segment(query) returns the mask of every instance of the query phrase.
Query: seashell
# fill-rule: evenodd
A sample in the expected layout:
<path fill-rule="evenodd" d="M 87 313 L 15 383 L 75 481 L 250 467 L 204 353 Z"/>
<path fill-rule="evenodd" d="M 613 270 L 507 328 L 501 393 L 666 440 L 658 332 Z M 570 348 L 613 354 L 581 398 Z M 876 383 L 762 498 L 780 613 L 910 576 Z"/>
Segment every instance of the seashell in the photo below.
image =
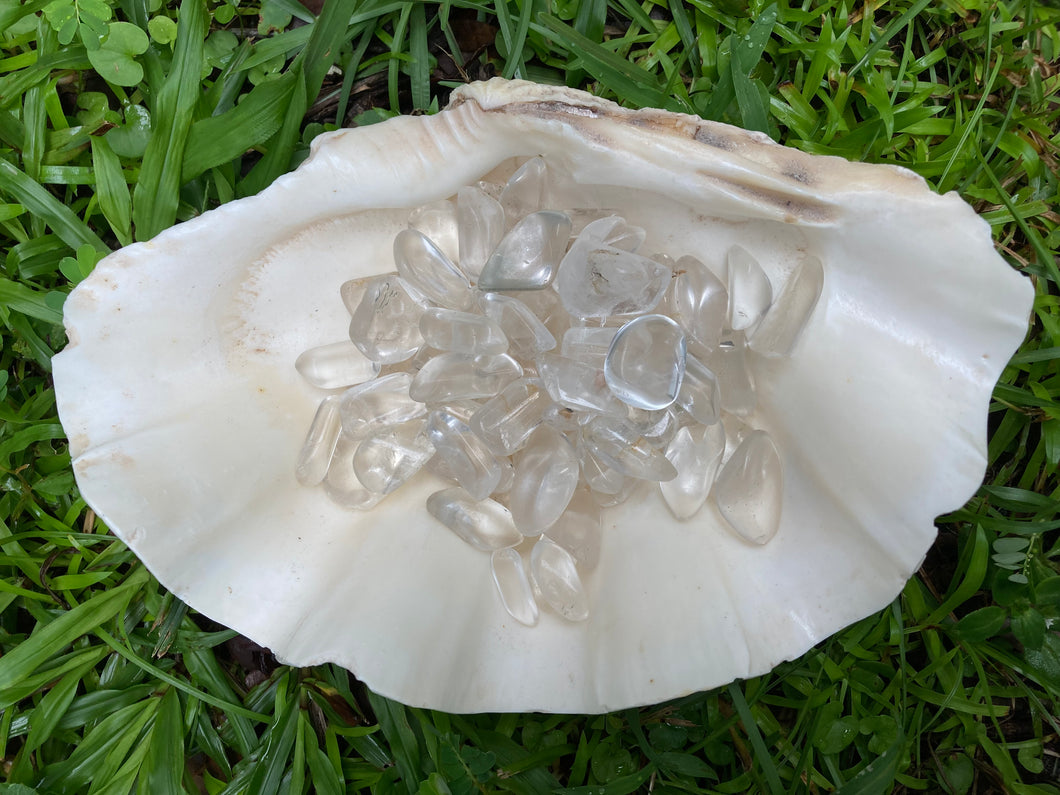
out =
<path fill-rule="evenodd" d="M 954 194 L 938 196 L 909 170 L 810 155 L 777 145 L 762 135 L 659 110 L 630 111 L 576 90 L 494 80 L 458 88 L 447 111 L 319 136 L 306 163 L 258 195 L 229 204 L 105 258 L 65 303 L 68 346 L 53 362 L 57 398 L 82 496 L 166 586 L 191 606 L 268 647 L 292 666 L 339 662 L 384 696 L 452 712 L 535 710 L 592 713 L 657 702 L 764 672 L 891 601 L 920 563 L 935 534 L 933 517 L 962 505 L 981 483 L 986 463 L 986 413 L 993 384 L 1025 333 L 1033 288 L 994 252 L 987 224 Z M 494 597 L 488 560 L 429 517 L 425 498 L 447 484 L 425 471 L 367 512 L 346 511 L 296 481 L 292 467 L 321 396 L 293 367 L 300 352 L 341 339 L 350 318 L 338 294 L 343 283 L 395 271 L 393 244 L 413 208 L 455 197 L 461 187 L 509 176 L 521 161 L 540 154 L 567 176 L 567 206 L 585 210 L 574 226 L 618 212 L 675 259 L 691 252 L 724 280 L 724 252 L 739 244 L 759 262 L 776 290 L 800 263 L 819 258 L 825 283 L 813 315 L 787 358 L 745 350 L 758 398 L 743 421 L 772 435 L 783 465 L 783 510 L 777 535 L 762 547 L 733 534 L 713 506 L 687 522 L 671 518 L 657 489 L 643 489 L 603 514 L 599 562 L 581 578 L 593 612 L 576 624 L 544 611 L 533 628 L 512 619 Z"/>

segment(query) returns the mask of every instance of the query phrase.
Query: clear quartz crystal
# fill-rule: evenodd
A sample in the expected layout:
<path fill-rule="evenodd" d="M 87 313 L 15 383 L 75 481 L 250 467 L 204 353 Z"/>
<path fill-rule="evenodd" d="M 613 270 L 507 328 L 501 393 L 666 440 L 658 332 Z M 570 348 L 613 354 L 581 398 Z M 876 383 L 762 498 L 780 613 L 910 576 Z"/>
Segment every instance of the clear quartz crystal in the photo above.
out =
<path fill-rule="evenodd" d="M 674 318 L 690 336 L 707 349 L 712 350 L 719 344 L 723 326 L 726 320 L 729 297 L 726 287 L 717 276 L 698 259 L 687 255 L 679 258 L 674 267 L 670 301 L 673 308 Z"/>
<path fill-rule="evenodd" d="M 537 354 L 554 349 L 556 345 L 556 340 L 543 323 L 524 301 L 492 291 L 481 295 L 480 303 L 486 316 L 497 322 L 508 340 L 510 353 L 524 360 L 532 360 Z"/>
<path fill-rule="evenodd" d="M 458 486 L 433 493 L 426 500 L 427 511 L 464 541 L 479 550 L 488 552 L 513 547 L 522 542 L 523 537 L 516 528 L 508 509 L 492 499 L 474 499 Z"/>
<path fill-rule="evenodd" d="M 743 417 L 754 411 L 757 401 L 752 375 L 747 363 L 746 350 L 746 338 L 742 332 L 733 332 L 726 335 L 719 347 L 703 359 L 703 363 L 715 376 L 720 386 L 721 409 Z"/>
<path fill-rule="evenodd" d="M 676 412 L 673 407 L 659 410 L 648 410 L 631 407 L 627 410 L 626 420 L 645 440 L 652 447 L 665 448 L 673 438 L 678 428 L 678 421 Z"/>
<path fill-rule="evenodd" d="M 603 246 L 611 247 L 626 251 L 637 252 L 646 239 L 645 229 L 631 225 L 622 217 L 615 215 L 610 215 L 587 224 L 578 235 L 572 249 L 577 246 L 586 251 L 591 248 Z"/>
<path fill-rule="evenodd" d="M 341 428 L 341 424 L 337 396 L 329 396 L 320 402 L 300 452 L 296 466 L 296 477 L 299 483 L 306 486 L 313 486 L 322 482 L 326 476 L 335 448 Z"/>
<path fill-rule="evenodd" d="M 490 255 L 502 239 L 505 229 L 504 211 L 499 202 L 478 187 L 465 187 L 460 189 L 457 195 L 457 210 L 459 241 L 459 261 L 461 270 L 470 278 L 476 280 Z"/>
<path fill-rule="evenodd" d="M 405 229 L 398 233 L 394 241 L 394 255 L 398 273 L 404 280 L 436 304 L 461 311 L 472 308 L 473 294 L 468 279 L 431 240 L 415 229 Z"/>
<path fill-rule="evenodd" d="M 634 478 L 626 478 L 618 492 L 612 494 L 595 491 L 592 492 L 592 497 L 595 503 L 602 508 L 610 508 L 627 502 L 641 487 L 645 485 L 645 481 Z"/>
<path fill-rule="evenodd" d="M 425 432 L 425 423 L 422 419 L 383 428 L 361 441 L 353 460 L 353 467 L 358 479 L 370 491 L 385 494 L 393 492 L 415 475 L 434 454 L 434 449 Z"/>
<path fill-rule="evenodd" d="M 502 467 L 483 441 L 473 434 L 464 422 L 443 409 L 434 411 L 429 415 L 427 427 L 428 437 L 454 478 L 473 499 L 483 499 L 495 491 L 502 477 Z"/>
<path fill-rule="evenodd" d="M 488 259 L 479 276 L 478 287 L 482 290 L 540 290 L 549 286 L 553 281 L 558 264 L 564 255 L 571 230 L 571 219 L 564 213 L 546 210 L 533 213 L 521 219 L 503 239 Z"/>
<path fill-rule="evenodd" d="M 560 349 L 562 356 L 584 362 L 602 370 L 612 342 L 619 329 L 615 327 L 589 327 L 575 326 L 570 328 L 564 333 Z"/>
<path fill-rule="evenodd" d="M 351 316 L 355 312 L 363 297 L 367 285 L 377 277 L 362 277 L 355 279 L 346 281 L 340 287 L 340 297 Z"/>
<path fill-rule="evenodd" d="M 348 510 L 367 511 L 376 506 L 385 496 L 381 493 L 373 492 L 365 488 L 354 472 L 353 459 L 360 443 L 343 434 L 339 438 L 324 484 L 324 490 L 327 497 L 338 506 Z"/>
<path fill-rule="evenodd" d="M 534 546 L 531 552 L 531 575 L 536 586 L 545 602 L 558 614 L 569 621 L 582 621 L 587 619 L 589 614 L 588 598 L 577 570 L 575 560 L 571 554 L 546 536 L 541 538 Z"/>
<path fill-rule="evenodd" d="M 810 318 L 823 291 L 824 275 L 822 260 L 810 256 L 796 267 L 749 341 L 749 347 L 758 353 L 773 357 L 785 356 L 790 353 Z"/>
<path fill-rule="evenodd" d="M 498 323 L 481 315 L 442 308 L 427 308 L 419 320 L 420 330 L 426 344 L 435 349 L 464 354 L 476 355 L 485 354 L 502 354 L 508 349 L 508 341 Z"/>
<path fill-rule="evenodd" d="M 728 252 L 727 258 L 728 274 L 728 328 L 739 331 L 753 328 L 761 319 L 768 309 L 772 300 L 772 288 L 768 278 L 756 258 L 740 246 L 733 246 Z"/>
<path fill-rule="evenodd" d="M 299 355 L 295 362 L 296 370 L 313 386 L 324 389 L 333 389 L 355 385 L 375 378 L 379 373 L 380 365 L 367 358 L 352 341 L 342 341 L 309 349 Z"/>
<path fill-rule="evenodd" d="M 553 404 L 540 382 L 535 379 L 520 379 L 510 384 L 472 415 L 468 424 L 477 435 L 482 438 L 496 455 L 510 455 L 519 449 L 534 430 L 542 423 L 546 409 Z"/>
<path fill-rule="evenodd" d="M 627 476 L 612 467 L 604 460 L 595 454 L 591 448 L 581 440 L 577 447 L 579 455 L 582 478 L 593 492 L 604 494 L 618 494 L 626 484 Z"/>
<path fill-rule="evenodd" d="M 593 570 L 599 562 L 602 539 L 601 509 L 592 498 L 592 493 L 582 485 L 575 492 L 567 508 L 557 521 L 548 529 L 547 534 L 551 540 L 568 551 L 575 559 L 578 565 L 587 570 Z"/>
<path fill-rule="evenodd" d="M 719 381 L 712 371 L 695 356 L 687 354 L 685 374 L 677 399 L 677 404 L 697 422 L 710 425 L 718 422 L 722 403 Z"/>
<path fill-rule="evenodd" d="M 424 405 L 408 396 L 412 377 L 406 373 L 394 373 L 351 388 L 339 397 L 339 409 L 342 419 L 343 434 L 357 440 L 364 439 L 385 426 L 406 422 L 422 417 L 427 413 Z"/>
<path fill-rule="evenodd" d="M 604 368 L 605 379 L 613 394 L 628 405 L 649 410 L 664 409 L 676 400 L 684 376 L 686 351 L 685 335 L 678 323 L 663 315 L 644 315 L 625 324 L 615 335 L 606 358 Z"/>
<path fill-rule="evenodd" d="M 435 243 L 450 261 L 458 261 L 459 253 L 457 212 L 456 204 L 449 200 L 440 200 L 414 209 L 409 215 L 408 226 L 420 232 Z"/>
<path fill-rule="evenodd" d="M 546 531 L 562 515 L 573 495 L 579 479 L 579 465 L 575 449 L 562 434 L 550 426 L 541 426 L 532 433 L 526 446 L 517 457 L 515 465 L 515 480 L 509 495 L 508 505 L 518 529 L 526 536 L 534 536 Z"/>
<path fill-rule="evenodd" d="M 767 432 L 757 429 L 747 436 L 724 466 L 716 482 L 714 492 L 719 512 L 732 528 L 745 539 L 756 544 L 765 544 L 774 537 L 779 527 L 783 489 L 781 463 L 775 444 Z"/>
<path fill-rule="evenodd" d="M 509 221 L 513 222 L 544 207 L 548 197 L 548 170 L 544 159 L 539 156 L 531 158 L 521 165 L 509 179 L 500 194 L 499 200 Z"/>
<path fill-rule="evenodd" d="M 618 415 L 624 415 L 624 405 L 613 395 L 608 387 L 602 370 L 579 361 L 550 353 L 542 353 L 536 360 L 539 375 L 553 401 L 567 407 L 577 410 L 585 410 Z"/>
<path fill-rule="evenodd" d="M 683 520 L 694 516 L 706 501 L 720 465 L 725 448 L 725 434 L 723 424 L 717 422 L 708 426 L 700 425 L 681 427 L 666 449 L 666 457 L 674 466 L 678 474 L 673 480 L 660 483 L 660 490 L 670 510 L 676 518 Z"/>
<path fill-rule="evenodd" d="M 435 357 L 425 364 L 412 380 L 410 394 L 413 399 L 426 403 L 440 403 L 444 401 L 493 397 L 508 384 L 522 376 L 522 367 L 508 354 L 474 356 L 455 353 L 444 353 Z"/>
<path fill-rule="evenodd" d="M 535 626 L 539 618 L 539 612 L 521 555 L 515 549 L 501 549 L 493 552 L 491 556 L 491 571 L 496 588 L 505 609 L 514 619 L 527 626 Z"/>
<path fill-rule="evenodd" d="M 587 448 L 611 467 L 633 478 L 656 481 L 666 481 L 676 477 L 677 472 L 661 451 L 651 446 L 633 427 L 623 420 L 617 418 L 601 416 L 593 419 L 583 429 L 583 439 Z"/>
<path fill-rule="evenodd" d="M 670 283 L 671 271 L 663 265 L 649 258 L 613 247 L 580 247 L 575 244 L 561 262 L 554 285 L 563 304 L 573 316 L 583 318 L 604 318 L 616 315 L 631 315 L 649 312 L 657 306 Z"/>
<path fill-rule="evenodd" d="M 354 310 L 349 328 L 349 335 L 352 341 L 368 359 L 381 364 L 401 362 L 412 357 L 423 343 L 418 322 L 423 309 L 406 290 L 396 274 L 388 274 L 372 280 L 366 285 L 360 301 Z"/>

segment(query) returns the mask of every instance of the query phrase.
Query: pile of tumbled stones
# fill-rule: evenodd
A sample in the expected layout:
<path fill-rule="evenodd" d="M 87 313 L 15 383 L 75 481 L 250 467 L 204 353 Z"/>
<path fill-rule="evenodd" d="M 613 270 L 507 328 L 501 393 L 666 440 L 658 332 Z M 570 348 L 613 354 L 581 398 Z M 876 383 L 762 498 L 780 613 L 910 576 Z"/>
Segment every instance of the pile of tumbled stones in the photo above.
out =
<path fill-rule="evenodd" d="M 573 235 L 572 213 L 549 208 L 549 165 L 537 156 L 526 161 L 504 185 L 482 183 L 461 189 L 455 198 L 417 208 L 393 243 L 397 272 L 345 283 L 340 294 L 351 314 L 348 340 L 307 350 L 295 362 L 299 372 L 312 386 L 326 390 L 297 463 L 296 476 L 305 487 L 321 485 L 329 498 L 342 507 L 368 511 L 424 469 L 453 483 L 427 498 L 427 511 L 466 543 L 490 555 L 493 580 L 507 613 L 524 625 L 536 625 L 542 603 L 570 622 L 587 619 L 590 605 L 580 574 L 597 566 L 601 542 L 601 510 L 624 502 L 644 481 L 657 482 L 665 502 L 678 520 L 695 516 L 710 495 L 721 517 L 745 540 L 763 545 L 776 534 L 780 518 L 782 478 L 779 454 L 769 434 L 744 423 L 757 401 L 747 355 L 787 356 L 814 309 L 823 286 L 822 263 L 812 258 L 796 265 L 776 298 L 769 279 L 753 256 L 738 246 L 727 251 L 724 281 L 695 257 L 642 254 L 645 232 L 615 215 L 599 214 Z"/>

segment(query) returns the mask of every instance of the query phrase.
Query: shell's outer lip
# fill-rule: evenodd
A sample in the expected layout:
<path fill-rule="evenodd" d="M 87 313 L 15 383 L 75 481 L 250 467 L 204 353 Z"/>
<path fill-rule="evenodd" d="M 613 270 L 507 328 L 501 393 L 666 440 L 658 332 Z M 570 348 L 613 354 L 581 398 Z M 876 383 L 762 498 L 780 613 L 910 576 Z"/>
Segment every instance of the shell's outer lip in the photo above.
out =
<path fill-rule="evenodd" d="M 56 394 L 82 495 L 167 587 L 196 609 L 242 632 L 297 666 L 332 660 L 351 669 L 377 691 L 411 704 L 455 711 L 518 710 L 600 712 L 663 700 L 760 673 L 892 600 L 934 539 L 933 516 L 961 505 L 980 484 L 985 465 L 986 412 L 993 384 L 1024 334 L 1034 290 L 993 251 L 988 226 L 954 195 L 939 197 L 907 170 L 809 156 L 733 128 L 660 111 L 629 111 L 576 91 L 497 80 L 461 88 L 445 113 L 319 136 L 308 162 L 257 196 L 233 203 L 107 257 L 70 296 L 64 313 L 70 346 L 53 360 Z M 673 253 L 708 253 L 740 239 L 777 274 L 788 259 L 810 250 L 826 263 L 825 295 L 791 360 L 761 365 L 758 421 L 777 437 L 786 472 L 784 517 L 777 538 L 761 549 L 739 542 L 710 511 L 685 524 L 668 519 L 661 498 L 646 496 L 607 516 L 602 560 L 590 583 L 594 617 L 575 626 L 546 615 L 531 632 L 509 620 L 489 592 L 488 568 L 479 555 L 429 521 L 422 503 L 435 484 L 410 485 L 367 515 L 344 514 L 314 491 L 295 486 L 292 462 L 319 396 L 299 381 L 292 362 L 303 349 L 340 337 L 348 320 L 337 294 L 342 280 L 393 269 L 389 247 L 409 208 L 450 195 L 509 158 L 540 153 L 558 159 L 581 184 L 611 184 L 624 197 L 651 194 L 651 206 L 630 205 Z M 250 240 L 232 229 L 260 229 Z"/>

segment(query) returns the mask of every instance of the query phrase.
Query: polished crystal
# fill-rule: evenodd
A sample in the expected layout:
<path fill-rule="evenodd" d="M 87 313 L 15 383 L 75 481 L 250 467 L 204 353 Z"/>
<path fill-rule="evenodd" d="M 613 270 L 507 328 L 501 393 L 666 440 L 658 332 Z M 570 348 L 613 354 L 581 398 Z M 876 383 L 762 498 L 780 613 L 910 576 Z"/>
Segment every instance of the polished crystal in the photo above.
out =
<path fill-rule="evenodd" d="M 768 309 L 772 300 L 772 288 L 769 280 L 756 258 L 745 249 L 739 246 L 732 246 L 727 255 L 728 275 L 728 327 L 733 330 L 746 330 L 754 327 L 761 319 Z"/>
<path fill-rule="evenodd" d="M 309 349 L 297 357 L 295 366 L 299 373 L 312 385 L 324 389 L 332 389 L 355 385 L 376 377 L 380 369 L 380 365 L 370 359 L 351 341 L 343 341 Z"/>
<path fill-rule="evenodd" d="M 583 247 L 575 244 L 561 262 L 555 282 L 555 287 L 563 304 L 573 316 L 583 318 L 604 318 L 616 315 L 631 315 L 649 312 L 656 307 L 670 283 L 671 271 L 660 263 L 637 254 L 612 247 Z"/>
<path fill-rule="evenodd" d="M 740 331 L 727 334 L 717 349 L 705 357 L 702 362 L 715 376 L 720 386 L 721 409 L 744 417 L 753 412 L 757 404 L 752 373 L 748 365 L 746 353 L 746 338 Z"/>
<path fill-rule="evenodd" d="M 607 384 L 602 370 L 579 361 L 550 353 L 542 353 L 536 360 L 539 376 L 553 401 L 570 408 L 619 415 L 624 414 L 624 406 L 611 392 Z"/>
<path fill-rule="evenodd" d="M 401 362 L 412 357 L 423 343 L 418 323 L 423 309 L 406 290 L 396 274 L 388 274 L 372 280 L 366 285 L 360 301 L 354 310 L 349 328 L 349 335 L 352 341 L 368 359 L 381 364 Z"/>
<path fill-rule="evenodd" d="M 699 260 L 691 256 L 681 256 L 675 264 L 670 299 L 675 319 L 690 336 L 707 349 L 713 350 L 719 344 L 727 316 L 728 292 L 722 281 Z"/>
<path fill-rule="evenodd" d="M 499 324 L 488 318 L 481 315 L 442 308 L 427 308 L 419 320 L 420 330 L 426 344 L 435 349 L 471 355 L 504 353 L 508 348 L 508 341 Z"/>
<path fill-rule="evenodd" d="M 486 316 L 497 322 L 508 340 L 510 354 L 525 360 L 532 360 L 537 354 L 554 349 L 556 345 L 556 340 L 543 323 L 524 301 L 498 293 L 488 292 L 481 295 L 480 302 Z"/>
<path fill-rule="evenodd" d="M 542 422 L 546 409 L 553 404 L 540 382 L 535 379 L 520 379 L 510 384 L 472 415 L 468 424 L 477 435 L 484 440 L 496 455 L 510 455 L 519 449 L 530 435 Z"/>
<path fill-rule="evenodd" d="M 574 448 L 562 434 L 550 426 L 541 426 L 532 433 L 525 448 L 520 452 L 515 463 L 515 480 L 509 495 L 508 504 L 517 527 L 525 536 L 534 536 L 546 531 L 561 516 L 571 499 L 579 479 L 579 462 Z"/>
<path fill-rule="evenodd" d="M 684 520 L 695 515 L 706 501 L 712 486 L 725 450 L 725 432 L 722 424 L 717 422 L 708 426 L 699 425 L 681 428 L 666 449 L 666 457 L 674 466 L 678 474 L 674 479 L 660 483 L 660 490 L 670 510 L 676 518 Z"/>
<path fill-rule="evenodd" d="M 781 461 L 774 442 L 766 431 L 756 430 L 747 436 L 724 466 L 716 481 L 714 494 L 718 509 L 722 516 L 739 535 L 755 544 L 765 544 L 774 537 L 779 527 L 783 492 Z"/>
<path fill-rule="evenodd" d="M 810 256 L 796 267 L 750 339 L 749 346 L 758 353 L 773 357 L 785 356 L 790 353 L 810 318 L 823 291 L 824 275 L 822 260 Z"/>
<path fill-rule="evenodd" d="M 474 499 L 458 486 L 433 493 L 427 498 L 426 506 L 429 513 L 464 541 L 477 549 L 488 552 L 512 547 L 522 542 L 523 537 L 518 531 L 507 508 L 492 499 Z"/>
<path fill-rule="evenodd" d="M 510 223 L 527 215 L 544 208 L 548 198 L 548 168 L 543 158 L 539 156 L 529 159 L 518 168 L 509 179 L 500 193 L 499 200 Z"/>
<path fill-rule="evenodd" d="M 388 495 L 401 486 L 417 473 L 434 454 L 434 448 L 425 433 L 425 424 L 422 419 L 383 428 L 361 441 L 353 460 L 354 471 L 362 484 L 371 491 Z"/>
<path fill-rule="evenodd" d="M 443 409 L 433 411 L 428 418 L 427 433 L 438 454 L 453 477 L 473 499 L 484 499 L 496 490 L 502 476 L 502 467 L 483 441 L 476 436 L 464 422 Z"/>
<path fill-rule="evenodd" d="M 709 425 L 716 423 L 719 419 L 722 402 L 719 381 L 713 372 L 695 356 L 687 354 L 685 374 L 677 399 L 677 404 L 697 422 Z"/>
<path fill-rule="evenodd" d="M 628 405 L 647 410 L 664 409 L 676 400 L 684 376 L 686 351 L 685 335 L 678 323 L 663 315 L 646 315 L 637 318 L 624 325 L 615 335 L 605 360 L 604 369 L 605 379 L 613 394 Z"/>
<path fill-rule="evenodd" d="M 410 421 L 426 415 L 426 406 L 408 396 L 412 377 L 405 373 L 395 373 L 351 388 L 339 396 L 339 410 L 341 414 L 343 434 L 357 440 L 363 439 L 386 426 Z"/>
<path fill-rule="evenodd" d="M 441 200 L 414 209 L 409 215 L 408 226 L 420 232 L 438 247 L 450 261 L 457 261 L 459 257 L 459 247 L 457 213 L 456 205 L 450 200 Z"/>
<path fill-rule="evenodd" d="M 606 461 L 594 453 L 592 447 L 585 444 L 584 440 L 580 440 L 577 446 L 581 470 L 581 477 L 592 491 L 604 494 L 617 494 L 622 490 L 627 481 L 627 476 L 613 467 Z"/>
<path fill-rule="evenodd" d="M 625 421 L 614 417 L 599 416 L 595 418 L 583 428 L 583 439 L 586 447 L 605 463 L 622 473 L 634 478 L 656 481 L 666 481 L 676 477 L 677 472 L 662 452 L 649 444 L 638 431 Z"/>
<path fill-rule="evenodd" d="M 531 552 L 531 576 L 544 601 L 558 614 L 569 621 L 582 621 L 587 619 L 589 614 L 588 598 L 577 570 L 575 560 L 569 552 L 546 537 L 542 537 L 534 546 Z"/>
<path fill-rule="evenodd" d="M 575 492 L 566 509 L 556 522 L 547 529 L 547 537 L 568 551 L 576 560 L 577 564 L 587 570 L 593 570 L 599 562 L 602 538 L 601 509 L 592 498 L 592 494 L 585 486 L 581 486 Z"/>
<path fill-rule="evenodd" d="M 405 229 L 398 233 L 394 241 L 394 257 L 399 275 L 417 290 L 438 305 L 459 310 L 468 310 L 472 305 L 474 296 L 468 279 L 431 240 L 415 229 Z"/>
<path fill-rule="evenodd" d="M 527 626 L 534 626 L 538 623 L 539 612 L 521 555 L 515 549 L 501 549 L 493 552 L 491 556 L 491 571 L 496 588 L 505 609 L 514 619 Z"/>
<path fill-rule="evenodd" d="M 478 288 L 484 290 L 542 290 L 552 283 L 557 267 L 565 252 L 571 229 L 571 219 L 563 213 L 554 211 L 539 211 L 522 218 L 502 240 L 487 261 L 478 278 Z"/>
<path fill-rule="evenodd" d="M 386 495 L 366 489 L 357 477 L 353 467 L 353 460 L 359 445 L 358 441 L 342 434 L 339 439 L 323 485 L 326 496 L 335 504 L 347 510 L 367 511 L 379 504 Z"/>
<path fill-rule="evenodd" d="M 602 370 L 612 342 L 619 329 L 615 327 L 591 327 L 575 326 L 570 328 L 564 333 L 560 349 L 562 355 L 591 365 Z"/>
<path fill-rule="evenodd" d="M 455 353 L 444 353 L 435 357 L 425 364 L 412 380 L 410 394 L 413 399 L 426 403 L 440 403 L 445 401 L 493 397 L 507 385 L 522 376 L 522 367 L 508 354 L 474 356 Z"/>
<path fill-rule="evenodd" d="M 674 407 L 657 410 L 650 410 L 628 407 L 626 417 L 626 422 L 641 435 L 650 446 L 658 448 L 665 448 L 673 438 L 678 428 L 678 418 Z"/>
<path fill-rule="evenodd" d="M 460 268 L 471 280 L 476 280 L 490 255 L 502 239 L 505 229 L 505 221 L 504 212 L 499 202 L 478 187 L 462 187 L 457 194 L 457 208 Z"/>
<path fill-rule="evenodd" d="M 296 466 L 296 477 L 299 483 L 306 486 L 314 486 L 323 481 L 327 473 L 341 428 L 337 396 L 330 396 L 321 401 L 314 416 L 305 440 L 301 448 Z"/>

